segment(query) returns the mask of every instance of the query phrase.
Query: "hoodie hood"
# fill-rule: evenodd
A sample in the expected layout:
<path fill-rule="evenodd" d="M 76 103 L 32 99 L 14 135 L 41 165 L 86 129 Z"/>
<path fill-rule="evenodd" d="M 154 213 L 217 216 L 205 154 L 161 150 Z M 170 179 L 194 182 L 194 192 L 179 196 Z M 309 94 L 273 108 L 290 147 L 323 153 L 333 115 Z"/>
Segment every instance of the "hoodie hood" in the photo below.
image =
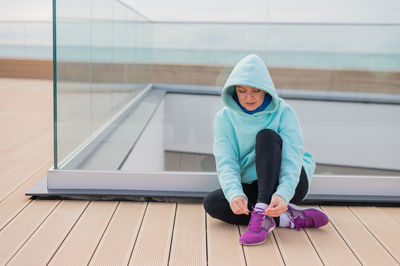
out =
<path fill-rule="evenodd" d="M 236 102 L 233 97 L 236 85 L 244 85 L 254 87 L 263 90 L 272 97 L 270 104 L 262 111 L 255 113 L 254 116 L 258 116 L 264 114 L 274 112 L 278 107 L 278 102 L 279 98 L 272 80 L 268 71 L 262 59 L 258 56 L 254 54 L 251 54 L 239 61 L 232 71 L 222 90 L 222 100 L 226 107 L 231 110 L 247 116 L 253 116 L 243 112 Z"/>

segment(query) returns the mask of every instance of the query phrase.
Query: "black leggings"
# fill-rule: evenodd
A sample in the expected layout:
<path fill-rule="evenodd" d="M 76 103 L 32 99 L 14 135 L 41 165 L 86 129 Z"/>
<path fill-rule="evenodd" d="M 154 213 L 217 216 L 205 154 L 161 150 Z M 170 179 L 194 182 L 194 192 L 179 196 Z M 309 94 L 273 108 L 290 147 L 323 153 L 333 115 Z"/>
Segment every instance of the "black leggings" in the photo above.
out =
<path fill-rule="evenodd" d="M 264 129 L 257 134 L 255 152 L 256 150 L 256 160 L 255 158 L 257 176 L 257 180 L 250 184 L 246 184 L 242 183 L 243 190 L 248 198 L 248 208 L 254 207 L 257 202 L 263 202 L 269 204 L 272 196 L 275 192 L 278 185 L 281 164 L 282 150 L 282 141 L 280 136 L 272 130 Z M 229 223 L 247 225 L 250 219 L 250 215 L 237 215 L 233 213 L 228 202 L 223 193 L 221 188 L 208 194 L 205 198 L 203 204 L 206 212 L 212 217 Z M 307 193 L 309 184 L 304 168 L 302 168 L 299 182 L 297 186 L 293 197 L 290 202 L 298 205 L 305 197 Z M 277 225 L 279 225 L 279 219 L 275 218 Z"/>

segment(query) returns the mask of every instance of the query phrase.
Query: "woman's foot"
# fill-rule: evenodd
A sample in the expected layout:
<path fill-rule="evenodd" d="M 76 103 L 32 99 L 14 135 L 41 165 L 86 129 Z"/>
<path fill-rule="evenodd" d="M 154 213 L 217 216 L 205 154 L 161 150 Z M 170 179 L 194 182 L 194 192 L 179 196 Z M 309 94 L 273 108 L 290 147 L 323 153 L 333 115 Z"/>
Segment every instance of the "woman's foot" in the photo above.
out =
<path fill-rule="evenodd" d="M 267 237 L 269 232 L 270 232 L 277 226 L 273 218 L 265 215 L 265 211 L 255 208 L 252 212 L 250 221 L 247 229 L 242 235 L 239 240 L 240 243 L 244 245 L 255 245 L 263 243 Z"/>
<path fill-rule="evenodd" d="M 314 208 L 302 208 L 295 205 L 296 204 L 288 203 L 288 209 L 285 214 L 289 217 L 289 226 L 287 227 L 296 228 L 298 231 L 302 228 L 318 228 L 323 226 L 327 224 L 329 220 L 328 216 L 322 211 L 318 209 Z"/>

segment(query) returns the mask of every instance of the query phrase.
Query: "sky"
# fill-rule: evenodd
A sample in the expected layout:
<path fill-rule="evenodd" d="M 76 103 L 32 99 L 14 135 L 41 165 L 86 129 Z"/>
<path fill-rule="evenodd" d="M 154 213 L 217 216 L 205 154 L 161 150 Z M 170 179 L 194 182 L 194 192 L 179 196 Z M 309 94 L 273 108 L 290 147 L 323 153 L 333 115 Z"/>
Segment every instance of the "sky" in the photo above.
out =
<path fill-rule="evenodd" d="M 388 23 L 400 24 L 400 0 L 305 0 L 301 1 L 296 0 L 200 0 L 125 0 L 123 1 L 153 21 L 227 21 L 250 22 L 296 22 L 359 23 Z M 36 21 L 51 20 L 51 0 L 0 0 L 0 21 L 9 20 L 32 20 Z M 72 4 L 83 0 L 57 0 L 61 1 L 68 1 Z"/>

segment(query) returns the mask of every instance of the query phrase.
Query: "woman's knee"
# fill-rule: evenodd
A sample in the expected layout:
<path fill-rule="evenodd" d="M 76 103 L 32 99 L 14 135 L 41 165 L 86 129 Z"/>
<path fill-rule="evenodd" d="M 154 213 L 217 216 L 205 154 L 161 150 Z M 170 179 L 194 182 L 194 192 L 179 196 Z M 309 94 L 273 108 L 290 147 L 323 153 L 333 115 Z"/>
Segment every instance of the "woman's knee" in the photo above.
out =
<path fill-rule="evenodd" d="M 210 193 L 204 198 L 203 202 L 203 206 L 206 212 L 206 213 L 210 214 L 210 212 L 214 212 L 212 210 L 212 205 L 213 205 L 211 200 L 209 196 L 210 194 Z"/>
<path fill-rule="evenodd" d="M 259 146 L 263 144 L 277 143 L 281 148 L 282 146 L 282 140 L 280 136 L 274 131 L 269 129 L 263 129 L 257 133 L 256 140 L 256 146 Z"/>
<path fill-rule="evenodd" d="M 290 202 L 294 204 L 300 204 L 307 195 L 308 189 L 309 187 L 308 180 L 307 176 L 303 167 L 302 168 L 299 182 L 298 184 L 295 191 L 295 195 L 293 197 Z"/>
<path fill-rule="evenodd" d="M 221 194 L 223 195 L 222 190 L 218 190 L 210 193 L 204 198 L 203 202 L 203 206 L 206 212 L 213 217 L 218 213 L 218 206 L 220 205 L 219 202 L 221 197 L 220 193 Z"/>

